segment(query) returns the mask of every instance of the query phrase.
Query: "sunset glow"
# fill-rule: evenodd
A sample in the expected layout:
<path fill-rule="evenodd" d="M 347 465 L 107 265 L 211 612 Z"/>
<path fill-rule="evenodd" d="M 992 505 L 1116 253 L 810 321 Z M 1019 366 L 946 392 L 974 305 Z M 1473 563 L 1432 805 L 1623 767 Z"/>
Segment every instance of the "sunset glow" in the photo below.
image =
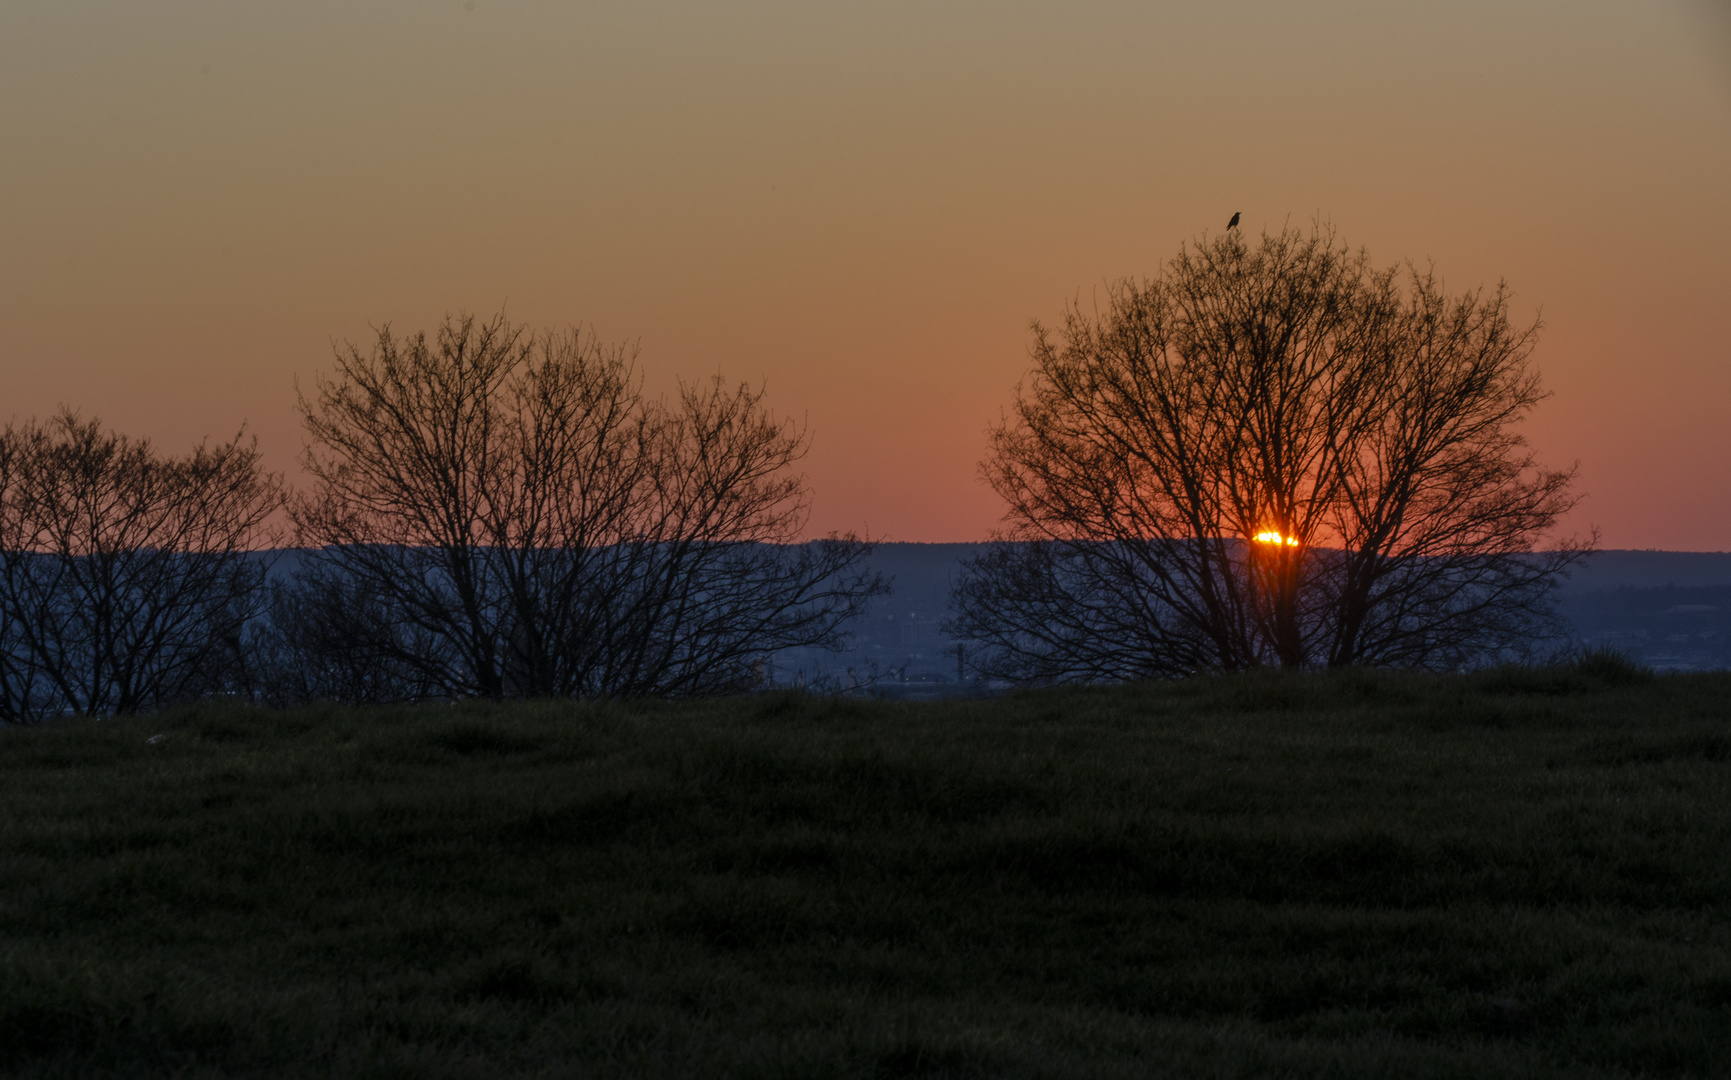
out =
<path fill-rule="evenodd" d="M 511 4 L 498 0 L 260 5 L 20 1 L 0 6 L 0 216 L 0 419 L 53 415 L 63 404 L 176 450 L 247 427 L 273 470 L 300 484 L 297 393 L 331 370 L 332 343 L 370 341 L 379 325 L 412 334 L 462 310 L 550 329 L 582 324 L 605 341 L 633 345 L 652 395 L 716 374 L 767 385 L 767 402 L 810 430 L 811 536 L 849 528 L 896 541 L 981 541 L 1002 524 L 1003 504 L 978 475 L 987 436 L 1028 369 L 1029 323 L 1102 302 L 1110 281 L 1155 274 L 1183 245 L 1221 232 L 1236 211 L 1247 238 L 1327 218 L 1378 266 L 1435 267 L 1453 293 L 1508 280 L 1517 321 L 1544 320 L 1534 361 L 1552 395 L 1521 430 L 1544 465 L 1580 468 L 1571 533 L 1599 526 L 1605 547 L 1731 549 L 1731 444 L 1722 435 L 1731 368 L 1731 16 L 1705 0 L 1636 4 L 1470 1 L 1449 5 L 1034 3 Z"/>
<path fill-rule="evenodd" d="M 1283 536 L 1280 532 L 1271 530 L 1258 533 L 1253 538 L 1255 542 L 1272 545 L 1298 546 L 1301 542 L 1295 537 Z"/>

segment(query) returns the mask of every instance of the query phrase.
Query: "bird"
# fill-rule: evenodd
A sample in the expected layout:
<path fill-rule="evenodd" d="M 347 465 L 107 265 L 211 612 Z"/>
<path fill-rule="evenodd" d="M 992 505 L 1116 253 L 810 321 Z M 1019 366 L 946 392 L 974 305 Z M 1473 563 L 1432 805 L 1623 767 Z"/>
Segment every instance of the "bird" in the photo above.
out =
<path fill-rule="evenodd" d="M 1226 228 L 1229 230 L 1238 226 L 1240 218 L 1240 212 L 1234 212 Z"/>

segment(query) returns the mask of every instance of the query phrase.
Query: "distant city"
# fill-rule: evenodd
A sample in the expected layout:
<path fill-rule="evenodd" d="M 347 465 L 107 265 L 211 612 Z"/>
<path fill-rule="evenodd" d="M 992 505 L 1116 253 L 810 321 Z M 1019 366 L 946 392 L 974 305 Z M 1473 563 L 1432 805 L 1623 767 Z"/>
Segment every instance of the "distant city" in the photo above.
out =
<path fill-rule="evenodd" d="M 1571 630 L 1558 647 L 1612 647 L 1660 673 L 1731 669 L 1731 553 L 1619 550 L 1597 552 L 1562 585 L 1557 606 Z M 988 692 L 1001 688 L 979 685 L 967 664 L 966 648 L 942 633 L 951 582 L 964 559 L 984 549 L 983 544 L 880 544 L 872 556 L 873 566 L 894 580 L 891 595 L 877 599 L 853 625 L 846 651 L 790 650 L 776 654 L 768 676 L 775 683 L 909 700 Z"/>
<path fill-rule="evenodd" d="M 1576 641 L 1588 647 L 1611 646 L 1660 673 L 1731 669 L 1731 553 L 1696 553 L 1616 550 L 1591 555 L 1586 567 L 1572 575 L 1559 597 L 1559 610 L 1570 623 Z"/>

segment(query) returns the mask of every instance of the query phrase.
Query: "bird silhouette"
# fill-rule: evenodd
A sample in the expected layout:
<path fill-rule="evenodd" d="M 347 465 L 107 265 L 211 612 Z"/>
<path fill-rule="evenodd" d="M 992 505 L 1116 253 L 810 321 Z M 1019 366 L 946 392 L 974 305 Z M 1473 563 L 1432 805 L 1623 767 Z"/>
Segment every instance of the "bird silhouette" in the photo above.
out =
<path fill-rule="evenodd" d="M 1227 226 L 1227 229 L 1231 229 L 1238 226 L 1240 218 L 1240 212 L 1235 212 L 1232 216 Z"/>

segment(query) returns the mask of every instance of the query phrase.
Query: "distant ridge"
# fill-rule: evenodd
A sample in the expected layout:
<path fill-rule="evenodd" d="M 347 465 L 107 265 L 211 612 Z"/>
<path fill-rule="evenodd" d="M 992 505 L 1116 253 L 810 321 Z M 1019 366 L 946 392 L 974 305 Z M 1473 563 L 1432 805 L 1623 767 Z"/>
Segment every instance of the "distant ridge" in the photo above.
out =
<path fill-rule="evenodd" d="M 1573 572 L 1564 587 L 1571 592 L 1611 590 L 1621 588 L 1690 587 L 1731 585 L 1731 552 L 1688 552 L 1653 550 L 1603 550 L 1590 555 L 1584 565 Z"/>
<path fill-rule="evenodd" d="M 1616 648 L 1637 661 L 1664 672 L 1731 668 L 1731 552 L 1688 552 L 1653 550 L 1608 550 L 1594 553 L 1562 584 L 1557 609 L 1572 628 L 1571 637 L 1580 644 Z M 870 558 L 871 567 L 893 581 L 893 593 L 871 600 L 849 631 L 848 646 L 838 653 L 815 650 L 791 650 L 775 655 L 774 669 L 785 683 L 821 679 L 834 689 L 878 683 L 880 691 L 898 682 L 905 697 L 958 692 L 956 642 L 943 632 L 951 588 L 959 576 L 962 562 L 988 548 L 986 543 L 877 542 Z M 305 553 L 292 548 L 258 554 L 274 559 L 272 576 L 281 581 L 291 576 Z"/>
<path fill-rule="evenodd" d="M 1731 552 L 1693 552 L 1654 550 L 1619 549 L 1595 552 L 1572 574 L 1564 587 L 1569 591 L 1595 591 L 1622 588 L 1683 587 L 1731 585 Z M 876 544 L 872 562 L 876 568 L 897 577 L 899 588 L 923 594 L 946 592 L 950 577 L 959 567 L 960 560 L 984 550 L 986 543 L 938 543 L 898 542 Z"/>
<path fill-rule="evenodd" d="M 1595 552 L 1565 583 L 1566 591 L 1595 591 L 1628 588 L 1731 586 L 1731 552 L 1691 552 L 1656 550 L 1618 549 Z M 962 560 L 986 549 L 987 543 L 875 542 L 871 562 L 874 568 L 896 578 L 897 592 L 918 594 L 923 598 L 945 596 Z M 293 547 L 260 553 L 275 557 L 274 578 L 288 577 L 297 566 L 302 553 Z"/>

